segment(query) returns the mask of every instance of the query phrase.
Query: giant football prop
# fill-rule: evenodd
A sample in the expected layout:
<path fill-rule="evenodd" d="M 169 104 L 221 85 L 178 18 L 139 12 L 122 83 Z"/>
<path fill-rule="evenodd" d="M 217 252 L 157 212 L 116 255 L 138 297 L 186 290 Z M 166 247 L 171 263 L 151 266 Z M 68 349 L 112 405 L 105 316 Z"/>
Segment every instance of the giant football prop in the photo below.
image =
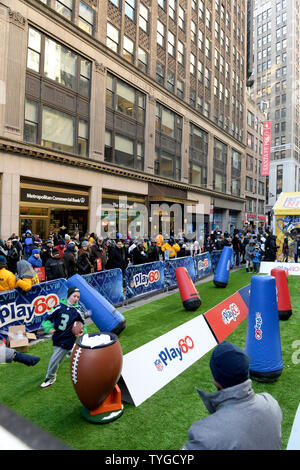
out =
<path fill-rule="evenodd" d="M 230 270 L 231 264 L 231 259 L 233 251 L 231 247 L 227 246 L 225 246 L 222 251 L 216 270 L 213 281 L 216 287 L 219 287 L 224 288 L 227 286 L 229 279 Z"/>
<path fill-rule="evenodd" d="M 186 268 L 184 267 L 179 267 L 175 269 L 175 273 L 180 293 L 184 308 L 189 311 L 193 311 L 198 309 L 202 302 L 200 296 L 193 283 Z"/>
<path fill-rule="evenodd" d="M 126 325 L 126 321 L 122 314 L 109 302 L 105 298 L 86 282 L 82 276 L 76 274 L 67 280 L 68 288 L 73 287 L 77 287 L 80 291 L 80 299 L 86 308 L 92 312 L 91 318 L 100 331 L 112 332 L 118 335 L 123 331 Z"/>
<path fill-rule="evenodd" d="M 283 367 L 281 351 L 281 346 L 279 322 L 276 293 L 276 285 L 274 276 L 264 275 L 254 275 L 251 279 L 251 287 L 246 338 L 245 350 L 250 358 L 250 378 L 259 382 L 273 382 L 281 375 Z"/>
<path fill-rule="evenodd" d="M 79 338 L 72 351 L 70 366 L 71 379 L 76 393 L 83 406 L 82 414 L 85 419 L 92 423 L 101 424 L 108 423 L 117 419 L 123 414 L 124 408 L 121 401 L 121 393 L 117 383 L 121 374 L 123 359 L 122 350 L 117 335 L 109 332 L 99 333 L 86 334 Z"/>
<path fill-rule="evenodd" d="M 278 310 L 279 320 L 288 320 L 292 314 L 292 310 L 289 290 L 287 276 L 285 269 L 273 268 L 270 274 L 275 277 L 276 282 L 277 296 Z"/>

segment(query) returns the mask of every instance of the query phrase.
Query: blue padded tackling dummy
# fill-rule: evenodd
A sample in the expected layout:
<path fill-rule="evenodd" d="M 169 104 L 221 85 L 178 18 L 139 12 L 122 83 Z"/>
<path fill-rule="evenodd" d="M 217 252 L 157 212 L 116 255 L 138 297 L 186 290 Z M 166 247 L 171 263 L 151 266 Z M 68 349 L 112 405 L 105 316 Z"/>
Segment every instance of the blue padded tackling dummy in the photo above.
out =
<path fill-rule="evenodd" d="M 217 266 L 213 281 L 217 288 L 218 287 L 226 287 L 228 283 L 230 271 L 231 263 L 231 259 L 233 251 L 232 248 L 228 246 L 224 246 Z"/>
<path fill-rule="evenodd" d="M 67 280 L 68 287 L 77 287 L 80 291 L 80 300 L 88 310 L 92 312 L 91 318 L 100 331 L 112 332 L 118 335 L 122 332 L 126 325 L 126 322 L 122 314 L 98 292 L 91 286 L 87 282 L 83 277 L 78 274 L 76 274 Z"/>
<path fill-rule="evenodd" d="M 250 358 L 250 377 L 259 382 L 273 382 L 280 376 L 283 368 L 281 349 L 280 331 L 276 292 L 276 282 L 275 277 L 267 275 L 254 275 L 251 279 L 251 287 L 245 350 Z"/>

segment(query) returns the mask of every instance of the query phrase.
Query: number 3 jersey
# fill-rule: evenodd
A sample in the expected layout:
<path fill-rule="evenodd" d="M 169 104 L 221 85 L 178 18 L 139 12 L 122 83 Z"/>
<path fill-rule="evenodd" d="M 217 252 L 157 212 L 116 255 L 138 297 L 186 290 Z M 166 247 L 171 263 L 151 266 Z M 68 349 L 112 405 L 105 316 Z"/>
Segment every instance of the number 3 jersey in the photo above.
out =
<path fill-rule="evenodd" d="M 73 306 L 68 305 L 66 299 L 61 299 L 60 304 L 53 309 L 42 323 L 42 325 L 46 333 L 49 333 L 50 330 L 54 328 L 55 331 L 52 337 L 53 345 L 58 346 L 62 348 L 67 350 L 71 350 L 76 340 L 76 338 L 73 334 L 71 330 L 74 322 L 77 321 L 84 323 L 84 320 L 78 308 L 78 303 Z M 84 332 L 86 332 L 86 328 L 84 325 Z"/>

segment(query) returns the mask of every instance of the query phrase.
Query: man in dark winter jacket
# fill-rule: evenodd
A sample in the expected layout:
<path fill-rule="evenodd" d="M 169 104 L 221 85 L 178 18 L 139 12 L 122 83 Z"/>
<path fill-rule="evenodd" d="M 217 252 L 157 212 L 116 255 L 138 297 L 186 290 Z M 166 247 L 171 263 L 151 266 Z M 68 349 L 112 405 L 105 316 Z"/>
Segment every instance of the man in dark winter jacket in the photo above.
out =
<path fill-rule="evenodd" d="M 45 265 L 45 273 L 47 281 L 62 278 L 66 278 L 67 274 L 64 261 L 60 256 L 59 250 L 57 249 L 53 249 L 51 258 L 48 259 Z"/>
<path fill-rule="evenodd" d="M 7 267 L 11 272 L 16 273 L 17 271 L 17 263 L 19 260 L 19 254 L 17 250 L 13 245 L 11 240 L 7 240 L 5 244 L 5 248 L 7 252 L 7 257 L 6 255 L 7 261 Z"/>
<path fill-rule="evenodd" d="M 193 423 L 188 432 L 188 441 L 183 445 L 183 450 L 281 450 L 281 434 L 282 412 L 278 403 L 269 393 L 255 393 L 252 387 L 252 382 L 249 376 L 249 358 L 243 350 L 228 342 L 222 341 L 214 350 L 211 356 L 210 365 L 213 381 L 218 391 L 209 394 L 201 390 L 197 391 L 210 414 L 206 417 Z"/>
<path fill-rule="evenodd" d="M 144 249 L 144 244 L 142 241 L 138 241 L 136 245 L 137 245 L 131 252 L 133 263 L 135 265 L 143 264 L 148 262 L 147 256 Z"/>
<path fill-rule="evenodd" d="M 52 250 L 54 246 L 53 240 L 51 239 L 49 239 L 42 245 L 41 250 L 41 257 L 43 266 L 45 266 L 48 259 L 51 258 L 52 254 Z"/>
<path fill-rule="evenodd" d="M 73 242 L 69 242 L 64 253 L 64 260 L 67 276 L 68 278 L 76 274 L 78 271 L 76 260 L 75 243 Z"/>
<path fill-rule="evenodd" d="M 121 241 L 119 239 L 116 244 L 114 248 L 110 251 L 108 263 L 109 267 L 109 269 L 120 268 L 122 271 L 124 273 L 128 263 L 127 261 L 125 248 L 123 246 Z"/>
<path fill-rule="evenodd" d="M 93 272 L 94 271 L 94 267 L 92 263 L 92 261 L 89 242 L 87 240 L 83 240 L 81 244 L 81 247 L 78 252 L 77 260 L 77 264 L 78 272 L 80 275 L 89 274 Z"/>

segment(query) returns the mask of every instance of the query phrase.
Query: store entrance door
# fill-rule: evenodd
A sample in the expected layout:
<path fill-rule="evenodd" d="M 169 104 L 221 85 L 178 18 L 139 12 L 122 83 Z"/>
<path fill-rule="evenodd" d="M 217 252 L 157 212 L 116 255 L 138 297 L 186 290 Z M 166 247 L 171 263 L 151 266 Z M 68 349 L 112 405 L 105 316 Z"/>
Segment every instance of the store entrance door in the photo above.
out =
<path fill-rule="evenodd" d="M 28 217 L 24 218 L 20 218 L 20 227 L 21 237 L 29 228 L 34 236 L 38 235 L 40 239 L 45 240 L 47 239 L 49 232 L 49 218 L 47 217 Z"/>

